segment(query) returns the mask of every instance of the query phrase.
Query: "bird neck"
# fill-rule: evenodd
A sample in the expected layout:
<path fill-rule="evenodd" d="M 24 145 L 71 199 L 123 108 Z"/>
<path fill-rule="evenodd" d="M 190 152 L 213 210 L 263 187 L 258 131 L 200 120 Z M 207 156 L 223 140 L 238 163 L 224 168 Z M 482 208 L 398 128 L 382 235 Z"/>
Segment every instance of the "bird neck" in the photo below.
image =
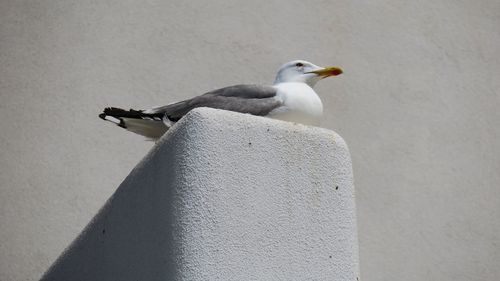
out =
<path fill-rule="evenodd" d="M 273 84 L 273 85 L 277 85 L 283 83 L 291 83 L 304 84 L 312 88 L 316 85 L 315 84 L 320 80 L 313 79 L 309 79 L 305 81 L 292 79 L 284 79 L 280 76 L 277 76 Z"/>

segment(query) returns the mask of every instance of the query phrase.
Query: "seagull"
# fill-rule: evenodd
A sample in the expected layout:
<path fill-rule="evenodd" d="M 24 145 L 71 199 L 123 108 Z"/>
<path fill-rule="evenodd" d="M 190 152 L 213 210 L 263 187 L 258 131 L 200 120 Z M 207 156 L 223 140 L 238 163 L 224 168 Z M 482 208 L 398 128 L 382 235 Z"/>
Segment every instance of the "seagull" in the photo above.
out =
<path fill-rule="evenodd" d="M 323 112 L 323 106 L 320 98 L 313 89 L 316 83 L 323 78 L 340 75 L 344 72 L 338 67 L 321 67 L 303 60 L 296 60 L 284 64 L 279 68 L 273 85 L 240 84 L 217 89 L 196 97 L 166 105 L 143 110 L 126 110 L 114 107 L 108 107 L 98 116 L 102 119 L 111 122 L 127 130 L 143 136 L 150 140 L 157 140 L 172 126 L 191 110 L 200 107 L 207 107 L 244 113 L 308 125 L 317 125 Z"/>

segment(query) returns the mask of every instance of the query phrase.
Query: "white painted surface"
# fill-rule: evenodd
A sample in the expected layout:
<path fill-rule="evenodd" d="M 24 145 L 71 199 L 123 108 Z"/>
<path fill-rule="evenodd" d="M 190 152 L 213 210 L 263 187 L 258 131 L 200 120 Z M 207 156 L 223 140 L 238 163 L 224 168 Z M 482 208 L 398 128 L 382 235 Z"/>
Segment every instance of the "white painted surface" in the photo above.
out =
<path fill-rule="evenodd" d="M 355 280 L 358 276 L 358 255 L 352 170 L 348 149 L 341 137 L 332 131 L 232 112 L 209 109 L 197 109 L 187 116 L 168 133 L 133 171 L 92 222 L 68 250 L 54 265 L 43 280 L 337 280 Z"/>
<path fill-rule="evenodd" d="M 0 1 L 0 280 L 37 280 L 88 223 L 130 171 L 153 145 L 140 138 L 105 123 L 96 117 L 102 108 L 109 105 L 144 108 L 182 99 L 222 86 L 240 83 L 272 83 L 277 69 L 286 61 L 301 58 L 323 65 L 340 65 L 345 72 L 341 76 L 321 81 L 315 88 L 323 102 L 325 115 L 320 125 L 338 132 L 349 143 L 356 180 L 362 281 L 404 280 L 409 281 L 434 280 L 500 280 L 500 148 L 498 140 L 500 133 L 500 1 L 445 0 L 402 1 L 398 0 L 290 1 L 201 1 L 125 0 L 95 1 L 73 0 L 29 1 Z"/>

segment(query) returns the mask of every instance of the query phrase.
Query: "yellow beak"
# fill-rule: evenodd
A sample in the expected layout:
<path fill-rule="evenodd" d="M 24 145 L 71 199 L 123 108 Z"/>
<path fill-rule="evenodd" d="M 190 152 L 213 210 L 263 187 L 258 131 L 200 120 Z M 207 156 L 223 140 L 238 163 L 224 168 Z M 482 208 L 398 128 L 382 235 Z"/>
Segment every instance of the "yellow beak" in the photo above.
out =
<path fill-rule="evenodd" d="M 324 78 L 331 76 L 335 76 L 339 75 L 343 73 L 342 69 L 337 67 L 327 67 L 325 68 L 309 72 L 307 73 L 314 73 Z"/>

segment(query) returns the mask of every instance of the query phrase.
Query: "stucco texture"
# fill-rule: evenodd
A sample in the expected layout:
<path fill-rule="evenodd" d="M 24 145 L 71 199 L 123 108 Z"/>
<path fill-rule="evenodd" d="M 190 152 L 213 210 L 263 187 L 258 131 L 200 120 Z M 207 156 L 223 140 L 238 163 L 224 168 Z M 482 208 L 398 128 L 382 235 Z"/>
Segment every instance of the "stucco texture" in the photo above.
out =
<path fill-rule="evenodd" d="M 495 0 L 475 1 L 398 1 L 388 0 L 352 1 L 90 1 L 4 1 L 0 4 L 0 280 L 37 280 L 90 221 L 131 170 L 152 147 L 151 143 L 96 118 L 102 108 L 109 105 L 138 108 L 164 104 L 227 85 L 241 83 L 272 83 L 277 67 L 288 60 L 300 58 L 322 65 L 340 65 L 346 73 L 320 82 L 316 88 L 324 103 L 325 115 L 321 125 L 339 133 L 349 145 L 353 161 L 359 228 L 361 280 L 496 280 L 500 278 L 500 156 L 499 138 L 500 128 L 500 2 Z"/>
<path fill-rule="evenodd" d="M 134 169 L 82 233 L 46 274 L 42 280 L 277 280 L 356 280 L 358 276 L 358 243 L 356 227 L 352 167 L 348 149 L 343 139 L 332 131 L 233 112 L 203 108 L 193 110 L 171 129 Z"/>

